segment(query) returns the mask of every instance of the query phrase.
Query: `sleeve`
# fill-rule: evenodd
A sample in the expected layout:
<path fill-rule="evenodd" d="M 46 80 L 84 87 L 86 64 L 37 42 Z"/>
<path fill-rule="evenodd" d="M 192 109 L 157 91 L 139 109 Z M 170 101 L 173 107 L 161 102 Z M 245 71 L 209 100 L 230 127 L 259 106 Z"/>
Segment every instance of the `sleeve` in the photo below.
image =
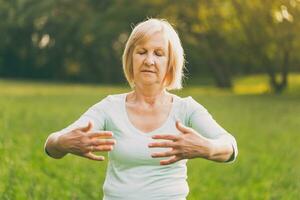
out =
<path fill-rule="evenodd" d="M 65 133 L 77 128 L 82 127 L 87 125 L 89 121 L 93 123 L 93 130 L 105 130 L 106 115 L 102 101 L 96 104 L 91 107 L 84 113 L 74 122 L 65 128 L 60 131 L 60 132 Z"/>
<path fill-rule="evenodd" d="M 92 122 L 93 124 L 93 129 L 91 129 L 95 131 L 100 130 L 105 130 L 106 127 L 105 127 L 107 119 L 105 110 L 107 107 L 107 98 L 104 99 L 91 107 L 84 113 L 74 122 L 65 128 L 59 131 L 53 133 L 50 135 L 54 135 L 54 137 L 59 137 L 59 136 L 67 133 L 70 131 L 80 127 L 87 126 L 88 122 Z M 49 155 L 49 154 L 46 149 L 46 145 L 48 141 L 49 137 L 48 137 L 44 145 L 44 149 L 47 154 Z"/>
<path fill-rule="evenodd" d="M 186 123 L 187 125 L 195 130 L 200 134 L 207 138 L 214 139 L 216 139 L 222 136 L 226 135 L 231 144 L 233 149 L 233 153 L 231 157 L 227 162 L 231 162 L 235 161 L 238 154 L 237 142 L 236 141 L 234 137 L 230 134 L 215 121 L 208 111 L 191 97 L 187 97 L 187 110 Z"/>

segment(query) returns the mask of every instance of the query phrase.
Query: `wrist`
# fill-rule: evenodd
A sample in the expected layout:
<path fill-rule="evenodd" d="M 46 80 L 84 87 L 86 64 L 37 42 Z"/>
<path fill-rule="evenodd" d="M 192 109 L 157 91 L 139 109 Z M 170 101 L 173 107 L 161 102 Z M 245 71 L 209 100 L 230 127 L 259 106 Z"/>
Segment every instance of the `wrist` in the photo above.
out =
<path fill-rule="evenodd" d="M 63 157 L 68 153 L 66 152 L 65 152 L 64 148 L 62 148 L 61 144 L 62 144 L 60 136 L 56 135 L 52 135 L 52 138 L 50 135 L 49 142 L 48 140 L 46 147 L 45 145 L 45 150 L 48 155 L 53 158 L 58 159 Z"/>
<path fill-rule="evenodd" d="M 210 160 L 214 157 L 216 150 L 216 142 L 212 139 L 205 138 L 203 141 L 203 137 L 201 140 L 197 142 L 195 151 L 196 153 L 194 157 L 203 158 Z"/>
<path fill-rule="evenodd" d="M 215 156 L 217 153 L 218 145 L 217 141 L 212 139 L 208 139 L 208 145 L 209 143 L 208 148 L 207 159 L 212 160 Z"/>
<path fill-rule="evenodd" d="M 58 135 L 60 136 L 55 137 L 54 142 L 54 144 L 56 151 L 64 155 L 68 153 L 65 148 L 64 145 L 65 147 L 64 142 L 64 134 L 62 135 Z"/>
<path fill-rule="evenodd" d="M 231 143 L 230 143 L 225 140 L 225 141 L 219 138 L 220 139 L 211 139 L 211 146 L 209 156 L 209 158 L 207 159 L 220 162 L 225 162 L 230 159 L 231 156 L 233 152 Z"/>

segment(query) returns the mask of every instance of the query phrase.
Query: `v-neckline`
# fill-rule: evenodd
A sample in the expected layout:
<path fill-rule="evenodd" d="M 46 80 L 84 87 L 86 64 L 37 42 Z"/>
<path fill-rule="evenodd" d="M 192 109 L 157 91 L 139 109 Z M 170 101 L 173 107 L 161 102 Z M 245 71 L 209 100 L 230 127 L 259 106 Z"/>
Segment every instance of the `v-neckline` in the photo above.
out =
<path fill-rule="evenodd" d="M 172 94 L 172 104 L 168 114 L 168 116 L 164 122 L 158 127 L 150 131 L 146 132 L 143 131 L 136 127 L 131 121 L 128 114 L 126 106 L 126 101 L 127 95 L 130 93 L 124 93 L 123 97 L 122 106 L 124 115 L 127 122 L 132 129 L 139 133 L 139 135 L 151 136 L 152 134 L 157 132 L 166 126 L 166 125 L 171 118 L 173 114 L 175 105 L 176 97 L 176 96 Z"/>

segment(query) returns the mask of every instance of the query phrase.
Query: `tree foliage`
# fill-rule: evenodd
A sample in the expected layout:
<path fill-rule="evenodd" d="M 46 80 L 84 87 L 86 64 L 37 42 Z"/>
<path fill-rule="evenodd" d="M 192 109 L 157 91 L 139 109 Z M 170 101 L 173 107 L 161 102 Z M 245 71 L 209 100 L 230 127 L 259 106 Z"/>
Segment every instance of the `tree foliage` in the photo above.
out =
<path fill-rule="evenodd" d="M 275 91 L 280 92 L 288 85 L 288 72 L 299 70 L 300 59 L 297 55 L 300 50 L 300 38 L 297 31 L 300 30 L 300 0 L 278 0 L 254 1 L 230 0 L 223 1 L 213 0 L 191 0 L 187 1 L 173 0 L 155 0 L 151 1 L 139 0 L 135 1 L 123 0 L 105 0 L 101 1 L 85 0 L 72 1 L 68 0 L 50 0 L 46 1 L 26 0 L 0 0 L 0 35 L 2 39 L 0 43 L 0 77 L 18 77 L 52 79 L 107 83 L 118 83 L 124 81 L 121 64 L 121 57 L 124 46 L 133 25 L 149 17 L 165 18 L 174 24 L 180 35 L 185 50 L 189 74 L 194 78 L 198 76 L 213 76 L 217 86 L 230 88 L 232 84 L 232 78 L 237 75 L 252 73 L 267 73 L 270 78 L 270 84 Z"/>

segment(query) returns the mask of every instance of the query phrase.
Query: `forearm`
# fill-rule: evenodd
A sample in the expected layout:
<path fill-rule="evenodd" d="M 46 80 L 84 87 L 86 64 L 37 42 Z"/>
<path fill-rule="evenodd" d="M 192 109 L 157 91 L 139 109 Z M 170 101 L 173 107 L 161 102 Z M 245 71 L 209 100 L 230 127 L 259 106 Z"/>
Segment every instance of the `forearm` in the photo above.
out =
<path fill-rule="evenodd" d="M 62 150 L 59 144 L 59 140 L 61 135 L 57 132 L 52 134 L 51 134 L 46 141 L 45 146 L 46 147 L 44 147 L 47 154 L 51 157 L 57 159 L 64 157 L 67 153 Z"/>
<path fill-rule="evenodd" d="M 212 146 L 211 152 L 208 159 L 213 161 L 220 162 L 225 162 L 229 160 L 233 156 L 234 152 L 233 143 L 232 138 L 228 135 L 224 135 L 216 139 L 213 139 L 211 140 L 213 145 Z"/>

